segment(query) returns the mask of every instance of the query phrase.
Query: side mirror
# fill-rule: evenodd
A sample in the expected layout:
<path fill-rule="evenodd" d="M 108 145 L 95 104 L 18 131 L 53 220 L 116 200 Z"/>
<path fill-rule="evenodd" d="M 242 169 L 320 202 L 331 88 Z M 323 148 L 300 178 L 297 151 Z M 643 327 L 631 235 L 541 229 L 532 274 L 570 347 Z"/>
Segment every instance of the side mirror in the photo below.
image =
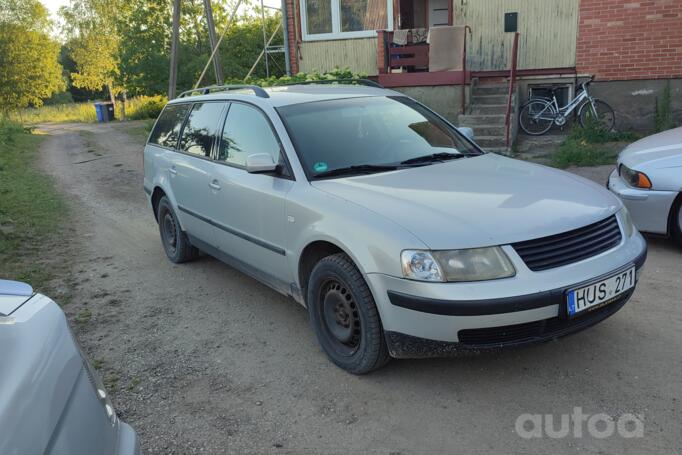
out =
<path fill-rule="evenodd" d="M 457 127 L 458 131 L 463 135 L 472 141 L 474 141 L 474 132 L 472 128 L 468 127 Z"/>
<path fill-rule="evenodd" d="M 246 168 L 247 172 L 252 173 L 262 173 L 273 172 L 277 169 L 277 165 L 274 161 L 271 155 L 266 153 L 260 153 L 247 156 L 246 161 Z"/>

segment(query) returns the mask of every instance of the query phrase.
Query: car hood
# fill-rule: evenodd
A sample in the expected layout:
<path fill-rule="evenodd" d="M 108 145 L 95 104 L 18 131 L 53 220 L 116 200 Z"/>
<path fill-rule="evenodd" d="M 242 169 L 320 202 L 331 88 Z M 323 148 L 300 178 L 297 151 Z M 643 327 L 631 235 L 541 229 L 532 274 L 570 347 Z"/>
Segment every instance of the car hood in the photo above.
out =
<path fill-rule="evenodd" d="M 644 167 L 651 168 L 656 168 L 677 167 L 682 166 L 682 127 L 659 133 L 642 139 L 631 144 L 624 149 L 619 156 L 619 162 L 632 169 L 643 170 Z"/>
<path fill-rule="evenodd" d="M 0 344 L 2 351 L 0 373 L 0 427 L 4 436 L 0 439 L 0 454 L 57 453 L 47 449 L 57 430 L 77 378 L 82 368 L 82 361 L 71 337 L 64 314 L 53 301 L 37 293 L 31 297 L 8 317 L 0 317 Z"/>
<path fill-rule="evenodd" d="M 505 244 L 542 237 L 578 228 L 603 219 L 619 210 L 621 203 L 602 187 L 588 180 L 562 171 L 493 154 L 484 155 L 426 166 L 370 175 L 313 181 L 314 187 L 360 205 L 401 225 L 433 249 L 469 248 Z"/>

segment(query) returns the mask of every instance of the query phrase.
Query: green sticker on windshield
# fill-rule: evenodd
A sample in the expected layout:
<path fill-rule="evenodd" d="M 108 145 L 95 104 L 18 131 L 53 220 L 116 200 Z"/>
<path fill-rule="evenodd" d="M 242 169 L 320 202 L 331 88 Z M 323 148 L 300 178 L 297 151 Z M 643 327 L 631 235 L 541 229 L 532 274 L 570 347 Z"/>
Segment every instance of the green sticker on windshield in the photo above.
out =
<path fill-rule="evenodd" d="M 314 171 L 318 173 L 327 171 L 328 167 L 327 163 L 325 162 L 318 162 L 313 165 L 313 167 Z"/>

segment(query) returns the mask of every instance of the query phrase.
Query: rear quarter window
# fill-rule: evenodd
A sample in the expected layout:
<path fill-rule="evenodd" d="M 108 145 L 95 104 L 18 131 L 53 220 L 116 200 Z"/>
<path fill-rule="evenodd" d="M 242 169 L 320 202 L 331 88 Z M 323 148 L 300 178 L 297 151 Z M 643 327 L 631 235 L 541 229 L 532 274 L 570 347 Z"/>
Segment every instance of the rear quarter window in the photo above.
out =
<path fill-rule="evenodd" d="M 164 109 L 160 115 L 152 132 L 149 139 L 149 143 L 158 145 L 169 148 L 175 149 L 177 145 L 182 126 L 191 105 L 187 104 L 169 104 Z"/>

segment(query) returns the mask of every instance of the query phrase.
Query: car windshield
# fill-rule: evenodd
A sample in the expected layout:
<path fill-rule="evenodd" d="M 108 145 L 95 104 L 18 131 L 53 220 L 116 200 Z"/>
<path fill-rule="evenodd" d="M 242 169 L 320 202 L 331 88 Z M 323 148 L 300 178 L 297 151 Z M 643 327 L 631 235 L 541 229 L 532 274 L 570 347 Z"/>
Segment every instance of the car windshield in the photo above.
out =
<path fill-rule="evenodd" d="M 278 109 L 309 178 L 319 178 L 333 176 L 387 171 L 405 166 L 424 165 L 483 153 L 443 120 L 418 103 L 406 97 L 362 97 L 304 103 L 282 107 Z"/>

